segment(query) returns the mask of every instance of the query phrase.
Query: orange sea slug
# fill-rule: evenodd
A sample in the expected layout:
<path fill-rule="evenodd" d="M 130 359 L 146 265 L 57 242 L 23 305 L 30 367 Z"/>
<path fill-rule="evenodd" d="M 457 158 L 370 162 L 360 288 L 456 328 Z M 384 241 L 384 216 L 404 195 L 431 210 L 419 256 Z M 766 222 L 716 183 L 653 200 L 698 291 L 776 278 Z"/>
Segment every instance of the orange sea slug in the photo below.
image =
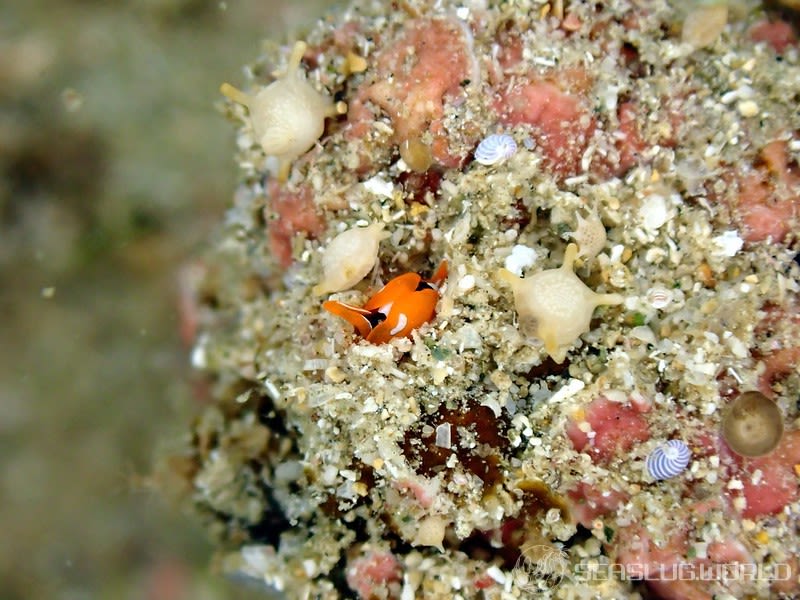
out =
<path fill-rule="evenodd" d="M 424 280 L 417 273 L 407 273 L 394 278 L 369 299 L 362 308 L 336 301 L 328 301 L 323 304 L 324 309 L 346 320 L 354 326 L 358 332 L 371 343 L 380 344 L 385 343 L 396 337 L 406 337 L 415 329 L 432 319 L 439 296 L 438 288 L 447 276 L 447 262 L 443 261 L 431 280 Z"/>

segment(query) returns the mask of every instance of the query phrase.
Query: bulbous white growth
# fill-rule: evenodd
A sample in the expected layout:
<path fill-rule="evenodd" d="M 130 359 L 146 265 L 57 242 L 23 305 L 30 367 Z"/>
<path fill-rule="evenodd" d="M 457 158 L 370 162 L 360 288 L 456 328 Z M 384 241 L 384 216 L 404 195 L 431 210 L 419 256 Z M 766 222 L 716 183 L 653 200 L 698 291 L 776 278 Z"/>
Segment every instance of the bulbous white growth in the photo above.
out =
<path fill-rule="evenodd" d="M 560 268 L 547 270 L 522 279 L 505 269 L 500 270 L 500 277 L 512 286 L 516 308 L 520 318 L 520 327 L 525 334 L 534 336 L 543 340 L 546 352 L 559 364 L 565 359 L 567 351 L 581 335 L 589 330 L 591 317 L 595 308 L 601 305 L 614 305 L 622 303 L 623 297 L 618 294 L 597 294 L 586 286 L 575 274 L 572 269 L 577 253 L 577 245 L 569 244 L 566 250 L 563 264 Z"/>
<path fill-rule="evenodd" d="M 352 228 L 337 235 L 326 247 L 322 258 L 323 280 L 312 289 L 313 293 L 319 295 L 341 291 L 348 289 L 356 284 L 364 278 L 374 266 L 377 259 L 380 241 L 389 236 L 388 232 L 383 231 L 384 224 L 378 223 L 363 227 Z"/>
<path fill-rule="evenodd" d="M 346 112 L 346 105 L 340 102 L 335 104 L 328 95 L 317 91 L 307 80 L 299 66 L 306 49 L 306 43 L 298 41 L 295 45 L 285 75 L 253 95 L 241 91 L 226 83 L 221 86 L 220 92 L 233 101 L 245 106 L 248 110 L 254 136 L 266 154 L 277 157 L 280 163 L 279 177 L 286 180 L 291 162 L 310 149 L 323 133 L 325 118 Z"/>
<path fill-rule="evenodd" d="M 592 211 L 585 220 L 579 213 L 577 216 L 577 224 L 576 231 L 568 233 L 578 245 L 578 256 L 588 259 L 596 257 L 605 246 L 607 238 L 605 227 L 597 214 Z"/>

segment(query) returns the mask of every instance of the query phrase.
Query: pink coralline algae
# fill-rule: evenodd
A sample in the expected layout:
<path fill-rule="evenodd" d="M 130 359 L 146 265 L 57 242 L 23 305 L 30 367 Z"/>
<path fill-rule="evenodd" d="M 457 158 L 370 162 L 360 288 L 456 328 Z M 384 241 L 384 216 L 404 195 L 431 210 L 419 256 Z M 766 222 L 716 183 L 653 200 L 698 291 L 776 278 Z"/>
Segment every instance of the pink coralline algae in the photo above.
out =
<path fill-rule="evenodd" d="M 349 112 L 351 126 L 350 135 L 360 137 L 367 133 L 371 122 L 378 118 L 368 106 L 371 102 L 388 115 L 393 128 L 393 140 L 396 144 L 418 138 L 428 131 L 432 134 L 431 144 L 433 155 L 439 164 L 450 167 L 458 165 L 463 157 L 448 144 L 443 118 L 445 102 L 462 93 L 461 86 L 470 78 L 470 61 L 468 41 L 461 26 L 451 19 L 419 19 L 407 22 L 397 40 L 378 52 L 374 59 L 375 67 L 373 74 L 358 90 Z"/>
<path fill-rule="evenodd" d="M 767 42 L 778 54 L 782 53 L 788 48 L 797 44 L 797 36 L 793 28 L 788 22 L 780 20 L 770 21 L 765 21 L 758 22 L 750 31 L 750 36 L 753 41 L 758 42 Z"/>
<path fill-rule="evenodd" d="M 346 576 L 348 584 L 357 594 L 360 600 L 369 600 L 382 597 L 396 597 L 396 591 L 402 575 L 402 567 L 392 552 L 372 550 L 368 549 L 362 554 L 349 562 L 346 571 Z"/>
<path fill-rule="evenodd" d="M 778 513 L 800 497 L 800 492 L 797 481 L 797 465 L 800 465 L 800 431 L 793 431 L 786 434 L 777 448 L 766 456 L 750 459 L 743 459 L 738 461 L 740 465 L 737 475 L 743 486 L 741 493 L 746 501 L 745 507 L 741 512 L 742 517 L 751 519 Z M 762 475 L 754 480 L 753 476 L 757 471 Z"/>
<path fill-rule="evenodd" d="M 761 149 L 759 164 L 749 171 L 745 171 L 740 183 L 738 201 L 736 208 L 741 223 L 744 239 L 751 242 L 770 240 L 782 243 L 792 232 L 791 222 L 800 215 L 800 167 L 788 157 L 786 141 L 774 140 Z"/>
<path fill-rule="evenodd" d="M 579 170 L 580 160 L 595 126 L 594 120 L 584 102 L 580 89 L 575 93 L 570 93 L 561 89 L 557 84 L 544 80 L 523 80 L 510 87 L 501 89 L 493 103 L 493 108 L 497 112 L 500 123 L 507 126 L 513 126 L 523 124 L 531 126 L 536 140 L 547 159 L 548 167 L 556 172 L 565 176 L 576 174 Z"/>
<path fill-rule="evenodd" d="M 646 441 L 650 436 L 647 422 L 639 411 L 633 406 L 611 401 L 602 397 L 593 401 L 586 407 L 584 416 L 570 421 L 567 427 L 567 433 L 576 450 L 586 452 L 601 462 L 607 462 L 619 454 L 630 450 L 636 443 Z"/>
<path fill-rule="evenodd" d="M 270 180 L 267 189 L 269 201 L 264 210 L 264 215 L 269 235 L 269 248 L 273 255 L 282 266 L 287 267 L 292 263 L 292 240 L 298 234 L 305 234 L 314 239 L 324 231 L 324 221 L 317 210 L 312 198 L 311 191 L 303 185 L 294 191 L 275 180 Z"/>

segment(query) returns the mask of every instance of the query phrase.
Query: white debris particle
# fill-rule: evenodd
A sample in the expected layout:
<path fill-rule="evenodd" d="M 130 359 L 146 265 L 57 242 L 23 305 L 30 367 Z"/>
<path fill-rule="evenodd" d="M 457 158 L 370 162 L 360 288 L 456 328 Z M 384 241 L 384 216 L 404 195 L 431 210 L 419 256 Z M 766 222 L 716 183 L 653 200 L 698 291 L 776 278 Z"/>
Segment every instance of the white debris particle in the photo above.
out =
<path fill-rule="evenodd" d="M 339 367 L 334 365 L 329 367 L 325 371 L 325 377 L 329 380 L 334 383 L 340 383 L 345 380 L 346 376 L 345 372 L 340 369 Z"/>
<path fill-rule="evenodd" d="M 694 544 L 696 558 L 703 559 L 707 558 L 707 553 L 708 543 L 702 542 L 698 542 Z"/>
<path fill-rule="evenodd" d="M 640 341 L 650 344 L 655 344 L 656 340 L 654 332 L 647 326 L 638 326 L 631 329 L 630 334 L 631 337 Z"/>
<path fill-rule="evenodd" d="M 759 108 L 757 103 L 751 100 L 746 100 L 738 103 L 737 108 L 740 114 L 744 117 L 753 117 L 759 114 Z"/>
<path fill-rule="evenodd" d="M 619 262 L 625 249 L 624 245 L 619 244 L 612 246 L 609 256 L 609 259 L 611 263 Z"/>
<path fill-rule="evenodd" d="M 393 198 L 394 187 L 391 182 L 387 181 L 379 176 L 377 175 L 363 182 L 364 187 L 373 194 L 387 198 Z"/>
<path fill-rule="evenodd" d="M 657 247 L 649 248 L 645 254 L 645 261 L 650 264 L 660 264 L 667 255 L 667 252 L 663 248 Z"/>
<path fill-rule="evenodd" d="M 373 397 L 368 397 L 365 401 L 360 411 L 365 414 L 378 412 L 379 408 Z"/>
<path fill-rule="evenodd" d="M 496 397 L 492 396 L 485 396 L 481 401 L 481 405 L 490 408 L 493 412 L 496 417 L 500 417 L 502 410 L 500 405 Z"/>
<path fill-rule="evenodd" d="M 316 575 L 317 570 L 317 566 L 315 560 L 307 559 L 302 562 L 303 568 L 306 574 L 306 576 L 310 578 Z"/>
<path fill-rule="evenodd" d="M 474 276 L 468 274 L 461 278 L 458 283 L 458 288 L 462 291 L 469 291 L 475 287 L 476 281 Z"/>
<path fill-rule="evenodd" d="M 316 358 L 318 359 L 310 359 L 305 361 L 303 365 L 303 371 L 312 371 L 323 370 L 327 368 L 328 364 L 328 360 L 326 359 Z"/>
<path fill-rule="evenodd" d="M 712 238 L 712 255 L 719 257 L 733 257 L 742 249 L 744 242 L 737 231 L 733 230 L 727 230 L 720 235 Z"/>
<path fill-rule="evenodd" d="M 435 445 L 442 448 L 449 449 L 451 446 L 451 427 L 450 423 L 444 423 L 437 426 L 436 430 L 436 434 Z"/>
<path fill-rule="evenodd" d="M 247 567 L 255 574 L 263 574 L 267 569 L 269 565 L 268 554 L 274 554 L 274 549 L 269 546 L 244 546 L 241 550 L 241 554 Z"/>
<path fill-rule="evenodd" d="M 456 333 L 456 338 L 459 344 L 459 353 L 466 349 L 480 349 L 482 346 L 482 339 L 480 334 L 474 326 L 469 324 L 464 324 Z"/>
<path fill-rule="evenodd" d="M 731 479 L 728 483 L 726 487 L 730 490 L 740 490 L 744 487 L 742 482 L 738 479 Z"/>
<path fill-rule="evenodd" d="M 515 245 L 512 249 L 511 254 L 506 258 L 504 266 L 509 271 L 518 276 L 522 276 L 523 270 L 533 265 L 537 258 L 537 252 L 532 248 L 522 245 Z"/>
<path fill-rule="evenodd" d="M 404 573 L 404 583 L 403 588 L 401 594 L 401 600 L 414 600 L 416 596 L 416 587 L 411 585 L 410 576 L 408 573 Z"/>
<path fill-rule="evenodd" d="M 573 396 L 583 389 L 586 385 L 582 380 L 576 379 L 571 379 L 549 398 L 549 402 L 553 404 L 561 402 Z"/>
<path fill-rule="evenodd" d="M 556 508 L 552 508 L 547 511 L 545 518 L 545 522 L 550 524 L 555 523 L 561 520 L 561 513 L 560 509 Z"/>
<path fill-rule="evenodd" d="M 505 575 L 501 569 L 495 565 L 488 567 L 486 572 L 493 580 L 500 584 L 504 584 L 506 579 Z"/>
<path fill-rule="evenodd" d="M 338 473 L 338 469 L 332 465 L 327 465 L 323 468 L 320 479 L 325 485 L 329 486 L 336 482 L 337 477 Z"/>
<path fill-rule="evenodd" d="M 204 343 L 197 343 L 193 349 L 191 355 L 191 364 L 193 368 L 201 370 L 207 366 L 207 355 L 205 345 Z"/>
<path fill-rule="evenodd" d="M 641 222 L 644 228 L 650 231 L 655 231 L 665 224 L 669 216 L 666 200 L 662 195 L 656 194 L 652 194 L 644 200 L 640 209 L 639 214 Z"/>
<path fill-rule="evenodd" d="M 734 336 L 727 337 L 726 343 L 729 348 L 735 357 L 743 359 L 749 356 L 749 351 L 746 345 L 738 338 Z"/>

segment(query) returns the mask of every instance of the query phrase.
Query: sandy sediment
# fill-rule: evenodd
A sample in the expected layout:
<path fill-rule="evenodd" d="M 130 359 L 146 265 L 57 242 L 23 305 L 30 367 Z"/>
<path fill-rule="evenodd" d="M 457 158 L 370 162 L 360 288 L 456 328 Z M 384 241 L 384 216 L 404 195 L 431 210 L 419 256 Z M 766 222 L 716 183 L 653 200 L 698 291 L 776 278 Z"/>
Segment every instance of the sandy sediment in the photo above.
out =
<path fill-rule="evenodd" d="M 797 231 L 800 67 L 791 28 L 756 2 L 690 8 L 680 3 L 615 1 L 603 3 L 517 1 L 498 5 L 407 1 L 389 11 L 382 3 L 360 2 L 310 30 L 302 65 L 309 85 L 349 107 L 346 115 L 327 114 L 325 131 L 313 148 L 294 161 L 285 183 L 257 140 L 246 108 L 230 103 L 227 115 L 240 125 L 238 152 L 243 177 L 197 295 L 200 325 L 192 361 L 207 374 L 211 405 L 196 420 L 186 452 L 191 501 L 220 541 L 220 565 L 229 573 L 245 574 L 294 597 L 424 598 L 603 597 L 716 598 L 796 594 L 799 447 L 797 271 L 793 248 Z M 733 398 L 754 389 L 776 403 L 786 423 L 782 442 L 765 456 L 743 458 L 729 448 L 720 433 L 724 409 Z M 322 298 L 312 290 L 331 274 L 326 249 L 344 230 L 382 225 L 375 266 L 362 280 Z M 367 328 L 410 320 L 432 296 L 436 314 L 404 336 L 377 345 L 364 339 L 350 323 L 321 308 L 325 299 L 361 309 Z M 685 470 L 662 480 L 648 471 L 646 459 L 678 439 L 692 452 Z M 400 292 L 370 304 L 381 286 L 408 272 L 428 281 L 444 260 L 449 274 L 442 284 Z M 480 141 L 497 133 L 511 135 L 518 149 L 490 165 L 473 160 Z M 762 576 L 669 578 L 673 569 L 721 568 L 733 564 L 758 568 Z M 259 58 L 242 88 L 267 86 L 289 53 Z M 509 284 L 518 275 L 542 284 L 528 292 L 548 308 L 531 310 Z M 350 257 L 336 245 L 344 263 L 373 264 L 370 257 Z M 564 254 L 578 279 L 565 288 Z M 587 325 L 571 320 L 586 311 Z"/>

